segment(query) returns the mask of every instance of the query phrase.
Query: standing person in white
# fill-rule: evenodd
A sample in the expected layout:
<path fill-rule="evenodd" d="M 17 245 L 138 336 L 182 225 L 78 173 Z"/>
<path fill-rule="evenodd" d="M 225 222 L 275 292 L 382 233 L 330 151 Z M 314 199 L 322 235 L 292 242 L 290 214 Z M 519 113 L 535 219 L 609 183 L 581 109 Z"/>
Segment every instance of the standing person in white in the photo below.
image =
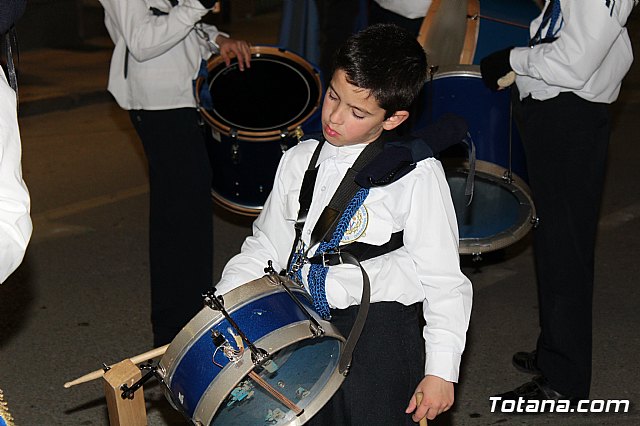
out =
<path fill-rule="evenodd" d="M 534 251 L 538 287 L 540 332 L 535 351 L 515 353 L 513 363 L 517 369 L 536 375 L 533 380 L 500 396 L 505 400 L 587 399 L 590 391 L 592 360 L 592 310 L 595 242 L 605 171 L 611 123 L 609 105 L 617 99 L 622 81 L 633 60 L 632 49 L 625 25 L 637 0 L 552 0 L 546 2 L 544 10 L 530 25 L 530 46 L 503 49 L 481 60 L 482 77 L 488 87 L 496 90 L 512 81 L 505 76 L 515 76 L 513 108 L 525 151 L 530 186 L 540 223 L 534 233 Z"/>
<path fill-rule="evenodd" d="M 9 52 L 7 59 L 8 66 L 6 75 L 4 69 L 0 70 L 0 283 L 4 282 L 8 277 L 22 262 L 32 231 L 32 224 L 30 216 L 30 199 L 28 190 L 22 176 L 21 161 L 21 144 L 17 114 L 17 84 L 14 78 L 15 72 Z M 6 47 L 6 43 L 10 43 L 9 33 L 15 23 L 25 10 L 26 0 L 0 0 L 0 45 Z"/>
<path fill-rule="evenodd" d="M 233 55 L 237 57 L 240 70 L 250 67 L 250 45 L 245 41 L 232 39 L 213 26 L 201 23 L 201 18 L 215 6 L 215 0 L 99 0 L 105 9 L 105 24 L 115 45 L 110 69 L 108 89 L 122 108 L 129 111 L 131 120 L 143 144 L 149 167 L 150 195 L 149 241 L 151 293 L 151 318 L 155 347 L 167 344 L 202 307 L 202 293 L 211 288 L 213 269 L 213 217 L 211 193 L 212 174 L 204 134 L 208 130 L 201 123 L 193 91 L 193 82 L 203 64 L 214 52 L 219 53 L 228 65 Z"/>

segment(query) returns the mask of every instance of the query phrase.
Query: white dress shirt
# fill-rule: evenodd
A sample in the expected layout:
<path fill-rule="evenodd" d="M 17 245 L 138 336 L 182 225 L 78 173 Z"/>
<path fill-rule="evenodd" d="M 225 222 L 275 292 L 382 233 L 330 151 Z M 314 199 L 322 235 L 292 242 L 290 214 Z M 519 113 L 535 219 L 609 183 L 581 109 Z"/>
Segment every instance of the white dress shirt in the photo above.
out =
<path fill-rule="evenodd" d="M 30 199 L 28 191 L 22 177 L 21 160 L 21 144 L 17 116 L 17 106 L 16 93 L 9 85 L 2 69 L 0 67 L 0 283 L 4 282 L 7 278 L 22 262 L 32 231 L 32 224 L 30 216 Z"/>
<path fill-rule="evenodd" d="M 510 64 L 516 75 L 516 82 L 522 100 L 530 94 L 534 99 L 543 100 L 553 98 L 561 92 L 572 92 L 589 101 L 604 103 L 611 103 L 617 99 L 622 81 L 633 60 L 632 49 L 625 25 L 628 17 L 634 5 L 635 0 L 622 0 L 607 2 L 603 0 L 560 0 L 562 17 L 557 24 L 557 38 L 554 42 L 512 49 L 510 55 Z M 544 12 L 530 24 L 530 33 L 532 37 L 537 32 Z M 546 27 L 541 33 L 546 35 Z M 545 9 L 549 6 L 548 0 Z"/>
<path fill-rule="evenodd" d="M 392 252 L 361 262 L 371 281 L 371 302 L 394 301 L 407 305 L 422 301 L 426 326 L 423 333 L 426 341 L 426 373 L 454 382 L 458 379 L 460 359 L 464 348 L 472 301 L 472 284 L 460 270 L 459 263 L 457 222 L 449 188 L 440 162 L 431 158 L 419 162 L 413 171 L 390 185 L 372 188 L 359 213 L 358 220 L 353 220 L 343 239 L 377 245 L 385 244 L 394 232 L 404 230 L 404 246 Z M 303 176 L 318 141 L 308 140 L 288 150 L 281 159 L 275 178 L 274 187 L 253 227 L 253 234 L 244 241 L 240 253 L 229 261 L 216 288 L 217 294 L 223 294 L 262 275 L 268 260 L 272 260 L 276 271 L 285 268 L 295 236 L 294 226 L 299 208 L 298 199 Z M 311 205 L 303 230 L 303 240 L 308 246 L 311 232 L 319 216 L 332 197 L 343 177 L 365 146 L 361 145 L 338 147 L 325 143 L 319 157 L 319 168 Z M 332 308 L 343 308 L 359 304 L 362 291 L 362 277 L 359 268 L 349 265 L 330 266 L 326 280 L 327 301 Z M 306 264 L 302 272 L 305 287 L 309 268 Z M 311 247 L 311 255 L 318 247 Z"/>
<path fill-rule="evenodd" d="M 122 109 L 161 110 L 196 106 L 192 82 L 196 77 L 202 60 L 210 57 L 211 51 L 204 38 L 200 37 L 194 29 L 194 25 L 208 12 L 198 0 L 184 0 L 174 7 L 166 0 L 99 0 L 105 9 L 105 25 L 115 46 L 110 68 L 108 89 Z M 212 42 L 221 33 L 214 26 L 202 25 Z M 155 17 L 150 10 L 152 6 L 169 14 Z M 123 76 L 128 46 L 127 77 Z"/>

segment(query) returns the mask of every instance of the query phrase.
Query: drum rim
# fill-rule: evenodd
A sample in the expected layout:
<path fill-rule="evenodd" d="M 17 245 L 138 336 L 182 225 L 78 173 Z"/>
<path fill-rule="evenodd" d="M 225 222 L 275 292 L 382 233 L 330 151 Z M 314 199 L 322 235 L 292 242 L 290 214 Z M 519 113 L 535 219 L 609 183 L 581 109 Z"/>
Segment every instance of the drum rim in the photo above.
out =
<path fill-rule="evenodd" d="M 529 186 L 516 174 L 511 171 L 511 181 L 507 182 L 504 178 L 509 171 L 501 166 L 482 160 L 476 160 L 476 178 L 481 177 L 507 190 L 519 200 L 519 216 L 516 224 L 490 237 L 476 238 L 459 238 L 459 254 L 476 255 L 501 249 L 511 245 L 523 238 L 532 229 L 536 216 L 536 211 Z M 469 174 L 469 164 L 467 160 L 451 158 L 442 160 L 446 173 Z"/>
<path fill-rule="evenodd" d="M 234 202 L 227 198 L 221 195 L 216 191 L 212 187 L 211 194 L 214 200 L 218 203 L 224 208 L 233 212 L 234 213 L 249 217 L 254 217 L 258 216 L 263 209 L 264 205 L 257 206 L 253 206 L 236 202 Z"/>
<path fill-rule="evenodd" d="M 437 70 L 428 76 L 427 83 L 428 83 L 432 80 L 436 80 L 441 78 L 454 77 L 464 77 L 481 78 L 481 73 L 479 65 L 471 64 L 455 64 L 453 65 L 439 66 Z"/>
<path fill-rule="evenodd" d="M 270 55 L 288 59 L 300 66 L 309 73 L 310 79 L 316 83 L 317 89 L 317 96 L 316 101 L 308 113 L 300 116 L 298 120 L 286 127 L 287 132 L 293 132 L 298 128 L 316 112 L 320 105 L 322 98 L 322 84 L 318 70 L 301 56 L 287 49 L 278 47 L 261 45 L 259 46 L 250 46 L 251 56 Z M 207 79 L 201 76 L 197 76 L 195 83 L 195 96 L 197 108 L 200 113 L 210 126 L 219 132 L 224 134 L 230 136 L 232 132 L 238 132 L 234 135 L 243 140 L 260 142 L 265 141 L 277 140 L 281 138 L 284 129 L 258 132 L 238 129 L 234 129 L 226 123 L 220 121 L 205 109 L 200 107 L 200 98 L 199 94 L 202 86 Z M 207 71 L 210 72 L 215 68 L 224 63 L 224 59 L 220 56 L 214 56 L 207 63 Z M 312 94 L 316 92 L 311 90 Z"/>

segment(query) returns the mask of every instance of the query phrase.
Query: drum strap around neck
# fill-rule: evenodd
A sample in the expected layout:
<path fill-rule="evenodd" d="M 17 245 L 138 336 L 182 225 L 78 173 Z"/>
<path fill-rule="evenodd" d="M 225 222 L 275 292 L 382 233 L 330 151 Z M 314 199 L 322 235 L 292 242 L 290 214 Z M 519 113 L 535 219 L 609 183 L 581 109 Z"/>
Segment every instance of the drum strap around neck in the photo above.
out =
<path fill-rule="evenodd" d="M 383 150 L 383 140 L 379 139 L 365 147 L 346 174 L 332 198 L 321 214 L 312 232 L 309 248 L 314 246 L 321 241 L 328 242 L 332 237 L 345 210 L 358 191 L 362 189 L 355 181 L 355 176 Z M 341 264 L 350 264 L 360 267 L 363 279 L 363 286 L 361 300 L 356 318 L 340 356 L 338 367 L 341 374 L 347 375 L 351 362 L 352 355 L 367 318 L 370 302 L 370 281 L 368 275 L 356 257 L 352 253 L 333 251 L 321 253 L 307 260 L 315 264 L 319 264 L 325 267 Z M 325 139 L 322 138 L 313 154 L 307 170 L 304 177 L 299 197 L 300 208 L 295 226 L 296 235 L 288 266 L 290 270 L 294 253 L 301 241 L 302 232 L 310 207 L 319 167 L 317 161 Z M 306 257 L 306 253 L 302 254 Z"/>

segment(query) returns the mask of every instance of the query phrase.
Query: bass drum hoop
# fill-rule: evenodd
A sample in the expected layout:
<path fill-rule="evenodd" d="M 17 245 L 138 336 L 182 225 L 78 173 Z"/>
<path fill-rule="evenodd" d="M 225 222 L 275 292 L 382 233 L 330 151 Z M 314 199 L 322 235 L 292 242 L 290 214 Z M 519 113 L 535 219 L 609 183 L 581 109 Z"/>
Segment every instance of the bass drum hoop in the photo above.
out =
<path fill-rule="evenodd" d="M 229 211 L 233 213 L 248 217 L 257 217 L 263 209 L 264 205 L 258 206 L 252 206 L 234 202 L 219 194 L 216 190 L 212 189 L 211 192 L 212 197 L 220 206 Z"/>
<path fill-rule="evenodd" d="M 436 71 L 428 76 L 426 83 L 429 83 L 431 79 L 436 80 L 441 78 L 452 77 L 466 77 L 481 78 L 481 71 L 479 65 L 471 64 L 452 64 L 454 65 L 439 66 Z"/>
<path fill-rule="evenodd" d="M 281 129 L 262 131 L 254 131 L 243 129 L 237 129 L 232 127 L 227 123 L 220 120 L 204 108 L 200 107 L 201 103 L 200 92 L 202 85 L 206 83 L 209 78 L 210 73 L 216 68 L 220 66 L 224 66 L 224 60 L 221 56 L 217 55 L 211 58 L 207 63 L 207 70 L 209 75 L 205 78 L 200 76 L 196 79 L 195 86 L 195 93 L 196 103 L 201 114 L 208 124 L 218 131 L 228 136 L 233 136 L 243 140 L 256 142 L 277 140 L 296 130 L 299 126 L 311 117 L 319 107 L 322 96 L 322 85 L 318 71 L 313 68 L 308 62 L 298 55 L 285 49 L 268 46 L 251 46 L 251 58 L 260 58 L 264 55 L 270 55 L 276 57 L 287 59 L 301 67 L 316 84 L 317 92 L 310 87 L 309 90 L 311 98 L 317 94 L 315 104 L 308 112 L 286 127 L 287 134 L 283 135 L 285 129 Z"/>
<path fill-rule="evenodd" d="M 184 357 L 192 349 L 192 343 L 196 342 L 206 334 L 219 322 L 225 319 L 222 313 L 205 307 L 182 329 L 170 344 L 158 365 L 158 370 L 165 384 L 165 392 L 172 393 L 170 388 L 176 368 Z M 210 425 L 221 404 L 237 384 L 254 369 L 250 351 L 246 350 L 238 364 L 228 363 L 213 380 L 202 396 L 194 412 L 193 420 L 205 425 Z M 230 315 L 256 300 L 283 291 L 267 275 L 238 287 L 223 296 L 225 308 Z M 254 342 L 257 347 L 266 347 L 272 355 L 291 345 L 303 340 L 312 338 L 310 330 L 310 322 L 306 320 L 293 323 L 272 331 Z M 325 405 L 341 385 L 345 378 L 336 367 L 322 390 L 304 409 L 303 413 L 292 420 L 287 425 L 303 425 Z M 312 313 L 324 331 L 323 338 L 333 338 L 339 340 L 343 349 L 345 339 L 332 324 L 319 318 L 316 314 Z M 206 400 L 212 391 L 221 395 L 218 402 Z M 301 289 L 290 287 L 293 292 L 308 298 L 307 293 Z M 175 404 L 171 394 L 166 397 L 175 410 L 182 411 Z M 284 330 L 293 340 L 288 340 L 283 336 L 277 335 Z M 237 368 L 229 378 L 222 376 Z M 222 388 L 223 392 L 216 388 Z"/>
<path fill-rule="evenodd" d="M 535 223 L 536 213 L 529 186 L 520 177 L 504 168 L 493 163 L 477 159 L 475 166 L 475 179 L 481 178 L 509 193 L 518 200 L 518 218 L 512 226 L 489 237 L 477 238 L 460 238 L 459 245 L 459 254 L 476 255 L 505 248 L 517 242 L 529 232 Z M 460 175 L 466 178 L 469 174 L 469 162 L 465 159 L 459 159 L 452 158 L 443 160 L 444 171 L 448 178 L 454 175 Z"/>

